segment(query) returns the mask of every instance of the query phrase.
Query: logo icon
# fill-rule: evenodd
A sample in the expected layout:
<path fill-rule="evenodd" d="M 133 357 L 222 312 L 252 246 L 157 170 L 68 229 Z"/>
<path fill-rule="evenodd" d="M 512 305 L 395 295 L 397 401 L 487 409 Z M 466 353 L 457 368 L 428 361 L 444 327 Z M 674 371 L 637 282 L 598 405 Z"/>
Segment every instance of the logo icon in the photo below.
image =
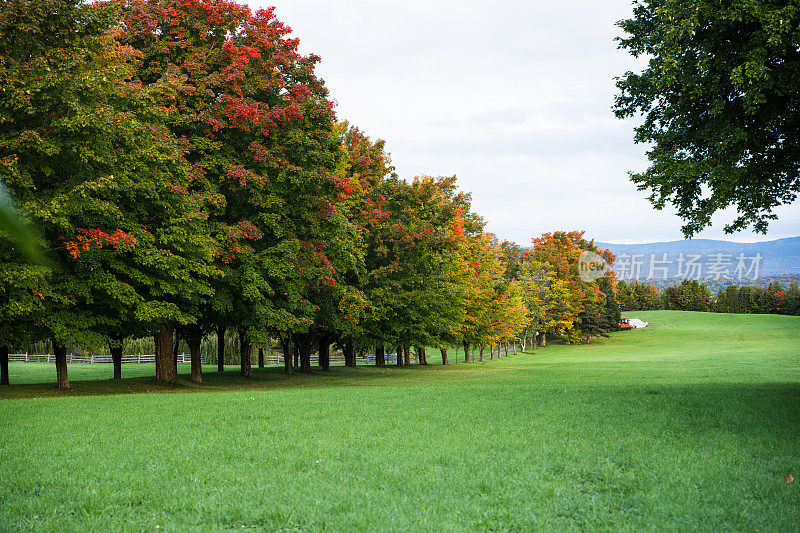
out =
<path fill-rule="evenodd" d="M 594 252 L 590 251 L 583 251 L 579 257 L 578 268 L 579 278 L 585 282 L 591 282 L 603 277 L 608 269 L 608 266 L 606 262 L 601 256 Z"/>

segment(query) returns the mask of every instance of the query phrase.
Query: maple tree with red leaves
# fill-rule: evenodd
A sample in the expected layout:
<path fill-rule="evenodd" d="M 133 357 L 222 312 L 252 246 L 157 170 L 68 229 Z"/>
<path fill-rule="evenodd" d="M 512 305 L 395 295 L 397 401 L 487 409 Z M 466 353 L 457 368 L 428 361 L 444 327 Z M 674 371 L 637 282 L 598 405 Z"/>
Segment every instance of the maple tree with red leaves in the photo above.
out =
<path fill-rule="evenodd" d="M 6 241 L 0 242 L 3 271 L 19 273 L 15 301 L 26 309 L 21 335 L 4 336 L 0 345 L 34 337 L 51 337 L 56 355 L 59 388 L 67 388 L 66 355 L 67 345 L 102 346 L 125 334 L 142 334 L 163 319 L 187 321 L 192 319 L 180 310 L 195 296 L 210 289 L 193 278 L 208 267 L 209 250 L 203 227 L 205 198 L 187 192 L 193 178 L 178 142 L 162 124 L 166 111 L 154 102 L 154 93 L 169 94 L 170 88 L 157 85 L 146 89 L 132 79 L 135 51 L 113 40 L 114 13 L 99 6 L 50 0 L 17 2 L 0 13 L 0 35 L 8 45 L 0 73 L 5 88 L 0 103 L 5 126 L 0 134 L 0 177 L 12 193 L 27 220 L 38 228 L 41 248 L 47 252 L 47 261 L 39 265 L 26 264 Z"/>
<path fill-rule="evenodd" d="M 223 0 L 127 0 L 115 2 L 123 7 L 118 41 L 142 52 L 136 73 L 142 84 L 161 84 L 176 89 L 160 103 L 170 109 L 169 128 L 187 146 L 186 158 L 191 162 L 204 189 L 225 199 L 210 213 L 220 251 L 217 267 L 224 275 L 212 281 L 217 291 L 198 320 L 198 327 L 234 327 L 248 341 L 242 344 L 242 375 L 249 376 L 249 344 L 265 340 L 268 334 L 288 334 L 309 326 L 312 307 L 300 302 L 318 281 L 331 285 L 334 273 L 325 248 L 332 235 L 342 231 L 342 218 L 335 216 L 337 203 L 348 190 L 333 174 L 336 150 L 332 106 L 322 81 L 313 73 L 318 56 L 299 54 L 297 39 L 289 37 L 291 29 L 275 18 L 273 8 L 251 12 L 245 5 Z"/>
<path fill-rule="evenodd" d="M 608 317 L 615 315 L 607 306 L 617 306 L 617 316 L 619 311 L 615 293 L 616 281 L 612 270 L 605 275 L 610 281 L 603 292 L 600 287 L 603 280 L 587 283 L 580 279 L 578 269 L 580 255 L 584 251 L 591 251 L 602 257 L 609 265 L 613 265 L 615 258 L 611 251 L 597 248 L 592 241 L 584 239 L 585 231 L 558 231 L 544 234 L 533 239 L 533 251 L 526 257 L 533 262 L 548 265 L 549 276 L 560 282 L 557 286 L 558 292 L 565 291 L 566 298 L 558 298 L 564 302 L 554 308 L 553 317 L 546 320 L 548 325 L 543 332 L 565 337 L 570 342 L 588 341 L 592 336 L 604 336 L 608 330 L 618 329 L 618 319 L 609 321 Z"/>
<path fill-rule="evenodd" d="M 409 183 L 393 176 L 383 182 L 379 189 L 388 217 L 381 217 L 367 235 L 365 263 L 367 273 L 364 288 L 369 304 L 363 328 L 363 341 L 382 348 L 397 346 L 403 353 L 403 357 L 398 353 L 398 365 L 409 361 L 409 346 L 416 345 L 420 347 L 442 345 L 452 340 L 464 319 L 467 273 L 463 250 L 465 244 L 464 217 L 469 210 L 469 196 L 457 192 L 454 177 L 439 178 L 419 177 Z M 419 350 L 421 363 L 425 362 L 424 350 Z"/>

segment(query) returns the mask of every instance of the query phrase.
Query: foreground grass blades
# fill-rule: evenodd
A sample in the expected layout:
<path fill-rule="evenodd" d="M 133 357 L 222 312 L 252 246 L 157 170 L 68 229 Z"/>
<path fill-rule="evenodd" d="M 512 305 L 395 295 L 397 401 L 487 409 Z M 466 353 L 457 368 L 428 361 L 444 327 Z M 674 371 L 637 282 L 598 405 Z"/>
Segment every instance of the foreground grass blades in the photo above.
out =
<path fill-rule="evenodd" d="M 0 401 L 0 530 L 220 530 L 229 528 L 386 530 L 671 529 L 793 530 L 800 519 L 800 481 L 787 482 L 785 476 L 800 478 L 800 318 L 649 311 L 636 316 L 651 322 L 651 328 L 619 334 L 587 346 L 556 346 L 498 361 L 430 367 L 334 369 L 330 375 L 284 376 L 273 370 L 258 371 L 251 382 L 209 371 L 204 386 L 159 387 L 149 376 L 116 382 L 80 379 L 104 367 L 85 367 L 74 374 L 74 390 L 67 395 L 55 393 L 51 384 L 14 384 L 0 394 L 27 398 Z M 17 365 L 11 370 L 18 383 L 38 379 L 35 366 L 27 377 Z M 74 394 L 110 394 L 120 387 L 129 392 L 156 392 L 93 397 Z M 125 367 L 128 374 L 153 370 Z"/>

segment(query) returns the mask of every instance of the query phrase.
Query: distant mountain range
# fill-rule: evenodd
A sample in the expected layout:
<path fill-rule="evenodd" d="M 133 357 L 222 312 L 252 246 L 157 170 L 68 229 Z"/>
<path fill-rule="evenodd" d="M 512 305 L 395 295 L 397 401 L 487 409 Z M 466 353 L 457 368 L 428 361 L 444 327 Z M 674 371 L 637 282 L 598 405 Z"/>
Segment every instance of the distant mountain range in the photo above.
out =
<path fill-rule="evenodd" d="M 637 268 L 641 271 L 637 279 L 662 278 L 683 278 L 690 267 L 689 260 L 701 265 L 702 279 L 713 279 L 720 275 L 724 276 L 726 269 L 728 277 L 735 278 L 737 271 L 747 269 L 757 264 L 758 277 L 769 277 L 796 274 L 800 274 L 800 237 L 793 237 L 758 243 L 740 243 L 720 240 L 700 239 L 639 244 L 618 244 L 595 242 L 598 247 L 611 250 L 617 257 L 614 269 L 619 274 L 630 274 L 632 269 Z"/>

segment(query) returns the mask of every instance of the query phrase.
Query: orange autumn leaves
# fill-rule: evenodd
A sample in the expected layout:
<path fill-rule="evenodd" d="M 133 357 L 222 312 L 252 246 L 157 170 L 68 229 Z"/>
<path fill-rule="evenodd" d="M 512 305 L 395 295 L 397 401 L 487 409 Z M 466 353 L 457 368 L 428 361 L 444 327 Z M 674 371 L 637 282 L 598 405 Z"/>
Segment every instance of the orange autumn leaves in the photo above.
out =
<path fill-rule="evenodd" d="M 75 238 L 66 242 L 65 245 L 71 257 L 78 258 L 82 252 L 89 252 L 93 246 L 101 249 L 105 246 L 109 246 L 115 249 L 119 249 L 123 248 L 134 249 L 137 242 L 135 237 L 118 229 L 113 233 L 110 234 L 98 229 L 91 229 L 75 228 Z"/>

